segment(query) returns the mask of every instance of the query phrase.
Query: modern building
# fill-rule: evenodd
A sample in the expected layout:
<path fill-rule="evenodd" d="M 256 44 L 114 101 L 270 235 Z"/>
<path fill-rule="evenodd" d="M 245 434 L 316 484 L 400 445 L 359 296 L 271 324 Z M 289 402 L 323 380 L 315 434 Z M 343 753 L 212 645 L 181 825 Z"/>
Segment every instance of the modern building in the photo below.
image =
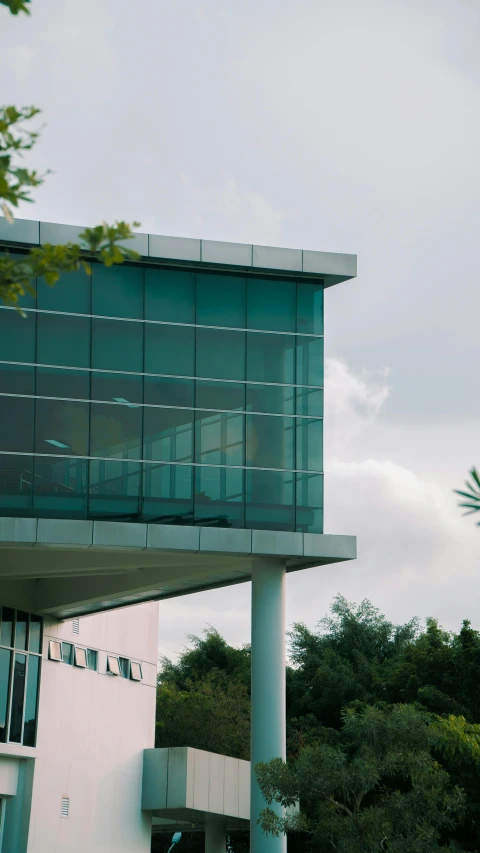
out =
<path fill-rule="evenodd" d="M 252 763 L 285 754 L 284 612 L 285 573 L 355 558 L 355 537 L 326 535 L 323 528 L 323 290 L 356 275 L 356 256 L 139 234 L 128 244 L 139 252 L 140 260 L 109 268 L 93 262 L 91 277 L 83 272 L 67 275 L 53 288 L 38 280 L 35 296 L 23 299 L 24 317 L 14 309 L 0 306 L 0 766 L 2 853 L 149 851 L 152 817 L 142 790 L 143 764 L 154 745 L 158 604 L 162 599 L 252 580 Z M 0 247 L 19 255 L 33 245 L 75 241 L 81 228 L 20 220 L 11 225 L 0 218 Z M 263 802 L 252 773 L 250 812 L 252 852 L 284 851 L 286 840 L 263 837 L 256 821 Z M 225 841 L 210 841 L 211 853 L 221 849 Z M 208 824 L 208 809 L 199 809 Z"/>

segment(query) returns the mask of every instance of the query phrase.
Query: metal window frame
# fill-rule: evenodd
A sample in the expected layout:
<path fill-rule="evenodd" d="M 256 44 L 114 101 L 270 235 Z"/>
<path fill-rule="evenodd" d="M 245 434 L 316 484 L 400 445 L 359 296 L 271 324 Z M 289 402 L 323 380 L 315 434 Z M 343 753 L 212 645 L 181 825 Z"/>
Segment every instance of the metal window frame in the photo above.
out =
<path fill-rule="evenodd" d="M 139 681 L 143 681 L 142 663 L 135 661 L 130 661 L 130 680 Z M 138 676 L 134 674 L 136 666 L 138 669 Z"/>
<path fill-rule="evenodd" d="M 63 654 L 62 641 L 54 639 L 49 639 L 48 659 L 57 662 L 63 662 Z M 52 647 L 57 644 L 60 648 L 60 655 L 59 657 L 52 655 Z"/>
<path fill-rule="evenodd" d="M 87 668 L 87 649 L 84 647 L 74 645 L 74 666 L 85 669 Z M 79 661 L 78 652 L 84 652 L 84 663 Z"/>
<path fill-rule="evenodd" d="M 118 677 L 121 677 L 120 664 L 118 655 L 110 654 L 107 653 L 107 674 Z M 117 671 L 115 671 L 115 668 L 112 668 L 112 661 L 116 661 L 116 667 Z"/>

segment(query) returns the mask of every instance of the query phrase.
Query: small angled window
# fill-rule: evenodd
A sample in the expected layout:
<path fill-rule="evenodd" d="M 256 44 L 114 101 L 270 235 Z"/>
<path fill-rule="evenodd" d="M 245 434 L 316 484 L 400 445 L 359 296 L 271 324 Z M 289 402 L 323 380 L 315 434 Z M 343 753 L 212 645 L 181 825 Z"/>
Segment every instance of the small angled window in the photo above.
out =
<path fill-rule="evenodd" d="M 60 642 L 53 640 L 49 640 L 49 659 L 56 661 L 62 661 L 62 646 Z"/>
<path fill-rule="evenodd" d="M 130 676 L 132 680 L 138 681 L 142 681 L 142 668 L 140 663 L 131 661 Z"/>
<path fill-rule="evenodd" d="M 86 649 L 79 647 L 75 647 L 75 665 L 78 667 L 87 668 L 87 656 Z"/>
<path fill-rule="evenodd" d="M 113 675 L 117 676 L 121 676 L 119 661 L 118 657 L 113 655 L 107 655 L 107 672 Z"/>

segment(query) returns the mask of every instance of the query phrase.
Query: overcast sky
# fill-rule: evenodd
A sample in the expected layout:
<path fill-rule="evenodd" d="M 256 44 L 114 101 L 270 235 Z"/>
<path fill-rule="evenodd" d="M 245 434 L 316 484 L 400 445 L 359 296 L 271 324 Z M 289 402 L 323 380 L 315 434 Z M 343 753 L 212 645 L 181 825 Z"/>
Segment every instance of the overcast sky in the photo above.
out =
<path fill-rule="evenodd" d="M 479 323 L 480 75 L 480 5 L 475 0 L 214 0 L 143 0 L 32 0 L 32 18 L 13 18 L 0 9 L 0 100 L 42 106 L 46 125 L 32 164 L 55 171 L 37 194 L 36 206 L 24 206 L 20 216 L 84 225 L 117 218 L 138 219 L 149 232 L 358 253 L 359 278 L 326 291 L 326 532 L 357 534 L 360 559 L 353 563 L 295 573 L 288 580 L 288 620 L 315 626 L 338 591 L 355 602 L 367 596 L 395 622 L 434 614 L 452 630 L 468 617 L 480 629 L 480 529 L 459 514 L 451 488 L 461 485 L 469 466 L 480 463 Z M 234 643 L 249 639 L 249 585 L 177 599 L 161 605 L 160 652 L 173 654 L 184 646 L 186 633 L 199 633 L 210 623 Z"/>

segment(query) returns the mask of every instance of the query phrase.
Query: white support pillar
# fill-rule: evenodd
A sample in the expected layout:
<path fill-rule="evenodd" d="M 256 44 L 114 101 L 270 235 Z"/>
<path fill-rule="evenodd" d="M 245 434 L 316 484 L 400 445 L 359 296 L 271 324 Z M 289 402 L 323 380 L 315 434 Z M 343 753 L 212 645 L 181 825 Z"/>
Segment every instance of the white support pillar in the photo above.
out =
<path fill-rule="evenodd" d="M 286 836 L 267 836 L 257 824 L 259 813 L 266 805 L 257 784 L 254 768 L 258 762 L 268 761 L 275 757 L 286 758 L 286 708 L 285 603 L 286 571 L 284 562 L 272 559 L 255 560 L 252 570 L 252 664 L 251 703 L 252 712 L 251 731 L 251 792 L 250 853 L 286 853 Z M 281 807 L 273 805 L 277 809 L 281 814 Z"/>
<path fill-rule="evenodd" d="M 220 821 L 207 821 L 205 827 L 205 853 L 226 853 L 226 827 L 224 823 Z"/>

